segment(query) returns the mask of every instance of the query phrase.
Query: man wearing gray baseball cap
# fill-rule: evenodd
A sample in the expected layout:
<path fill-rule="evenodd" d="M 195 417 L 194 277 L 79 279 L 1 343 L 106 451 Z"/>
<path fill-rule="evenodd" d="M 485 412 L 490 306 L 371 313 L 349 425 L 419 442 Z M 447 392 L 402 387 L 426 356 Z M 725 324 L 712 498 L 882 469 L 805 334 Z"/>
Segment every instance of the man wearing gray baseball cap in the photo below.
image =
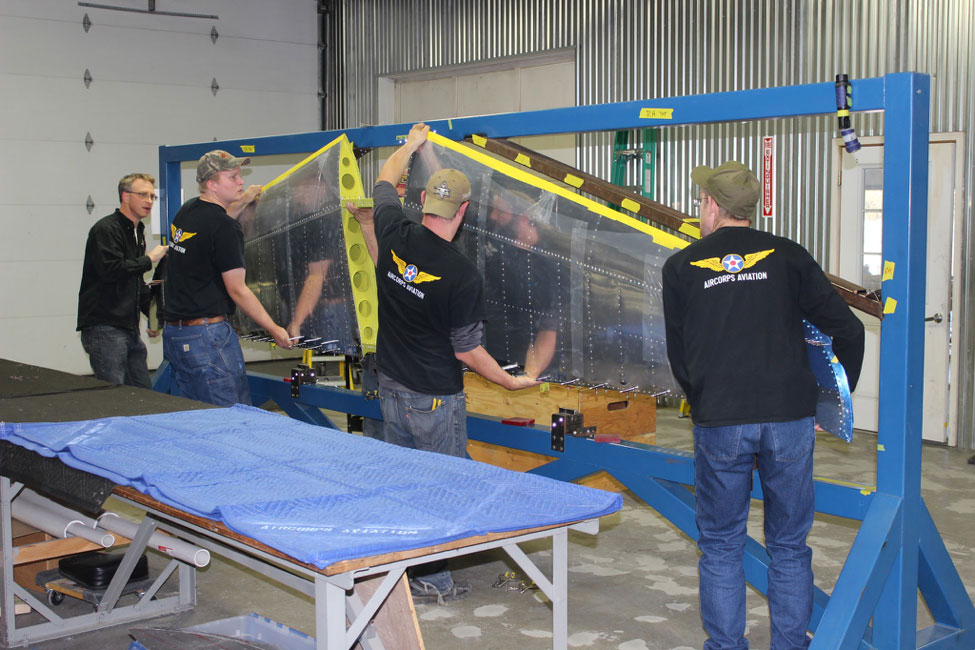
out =
<path fill-rule="evenodd" d="M 170 250 L 163 287 L 166 323 L 163 330 L 165 356 L 170 363 L 181 396 L 218 405 L 251 404 L 242 353 L 237 335 L 228 320 L 237 307 L 269 333 L 281 348 L 291 348 L 288 332 L 274 322 L 245 282 L 243 232 L 235 217 L 261 192 L 261 186 L 253 185 L 245 192 L 241 169 L 251 159 L 235 157 L 225 151 L 215 150 L 204 154 L 198 163 L 196 176 L 201 196 L 186 201 L 174 217 L 170 229 Z"/>
<path fill-rule="evenodd" d="M 715 168 L 698 166 L 690 176 L 698 188 L 702 239 L 670 257 L 663 266 L 663 300 L 668 355 L 673 372 L 690 404 L 694 423 L 696 521 L 698 528 L 700 613 L 708 637 L 704 650 L 741 650 L 749 647 L 745 637 L 746 607 L 743 562 L 753 469 L 756 457 L 764 495 L 765 541 L 769 556 L 768 593 L 772 648 L 806 648 L 813 601 L 812 553 L 805 541 L 813 520 L 813 455 L 818 387 L 807 360 L 803 319 L 833 338 L 833 349 L 846 371 L 851 392 L 856 386 L 864 352 L 864 328 L 807 251 L 795 242 L 750 227 L 761 192 L 758 180 L 745 165 L 731 160 Z"/>

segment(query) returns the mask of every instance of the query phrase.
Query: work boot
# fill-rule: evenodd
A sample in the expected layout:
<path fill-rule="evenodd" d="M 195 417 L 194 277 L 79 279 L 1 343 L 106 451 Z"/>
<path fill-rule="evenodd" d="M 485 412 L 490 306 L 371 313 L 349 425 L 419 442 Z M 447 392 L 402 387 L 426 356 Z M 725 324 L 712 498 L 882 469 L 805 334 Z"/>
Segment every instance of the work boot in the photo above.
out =
<path fill-rule="evenodd" d="M 449 588 L 441 592 L 431 583 L 418 578 L 414 578 L 409 581 L 411 594 L 415 604 L 436 603 L 442 607 L 447 602 L 459 600 L 464 598 L 471 592 L 471 588 L 470 584 L 453 582 Z"/>

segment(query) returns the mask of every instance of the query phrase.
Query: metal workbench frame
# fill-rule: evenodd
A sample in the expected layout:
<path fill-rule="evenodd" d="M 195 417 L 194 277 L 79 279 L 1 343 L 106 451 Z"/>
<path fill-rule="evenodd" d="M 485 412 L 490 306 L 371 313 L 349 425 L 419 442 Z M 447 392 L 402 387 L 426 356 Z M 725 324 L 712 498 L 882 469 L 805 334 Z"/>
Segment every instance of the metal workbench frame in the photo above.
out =
<path fill-rule="evenodd" d="M 31 592 L 14 581 L 14 562 L 12 538 L 11 502 L 23 486 L 4 476 L 0 478 L 0 534 L 3 555 L 0 570 L 0 604 L 3 616 L 0 643 L 10 647 L 17 647 L 121 624 L 152 618 L 193 608 L 196 603 L 196 568 L 173 558 L 134 604 L 118 606 L 119 597 L 138 560 L 142 555 L 155 528 L 155 522 L 147 518 L 143 521 L 125 553 L 116 573 L 94 611 L 87 614 L 62 616 L 46 605 Z M 16 595 L 47 620 L 32 625 L 18 626 L 14 605 Z M 178 580 L 178 589 L 174 595 L 156 598 L 157 592 L 175 573 Z"/>
<path fill-rule="evenodd" d="M 339 564 L 352 566 L 333 573 L 327 567 L 319 572 L 299 562 L 291 562 L 256 547 L 204 528 L 147 504 L 144 500 L 133 500 L 116 494 L 119 499 L 147 512 L 159 528 L 250 569 L 312 598 L 315 611 L 316 645 L 317 650 L 349 650 L 359 642 L 365 650 L 388 650 L 369 623 L 410 566 L 500 548 L 504 550 L 549 599 L 552 605 L 554 650 L 567 650 L 567 614 L 568 530 L 573 530 L 594 535 L 599 531 L 599 520 L 594 519 L 521 532 L 515 531 L 504 537 L 394 561 L 366 558 Z M 546 538 L 552 539 L 552 564 L 551 577 L 546 576 L 520 548 L 518 544 Z M 377 590 L 364 603 L 352 589 L 357 578 L 384 575 Z"/>
<path fill-rule="evenodd" d="M 817 482 L 817 511 L 842 514 L 863 521 L 831 596 L 818 589 L 812 622 L 812 649 L 893 648 L 975 648 L 975 609 L 920 495 L 924 317 L 930 79 L 926 74 L 898 73 L 853 81 L 854 111 L 883 111 L 885 122 L 883 231 L 885 316 L 881 330 L 880 414 L 876 489 Z M 431 127 L 448 138 L 459 139 L 475 134 L 498 138 L 515 136 L 604 131 L 831 114 L 835 112 L 834 84 L 822 83 L 433 121 Z M 693 485 L 693 459 L 685 453 L 631 444 L 599 445 L 570 438 L 563 454 L 554 454 L 548 446 L 547 433 L 508 429 L 489 419 L 471 418 L 471 438 L 558 457 L 534 472 L 567 480 L 605 469 L 693 538 L 697 535 L 693 519 L 693 497 L 684 485 Z M 179 206 L 169 199 L 180 196 L 179 165 L 219 146 L 236 154 L 263 155 L 312 152 L 344 132 L 358 147 L 391 146 L 408 132 L 410 124 L 393 125 L 163 147 L 159 151 L 162 215 L 169 222 Z M 377 406 L 340 391 L 303 386 L 301 400 L 287 407 L 290 393 L 274 400 L 292 414 L 314 422 L 317 407 L 376 416 Z M 750 538 L 746 549 L 746 576 L 754 588 L 765 593 L 768 556 L 761 545 Z M 277 395 L 278 378 L 250 377 L 253 396 Z M 917 595 L 920 588 L 936 624 L 917 631 Z M 641 109 L 672 109 L 671 119 L 641 118 Z"/>

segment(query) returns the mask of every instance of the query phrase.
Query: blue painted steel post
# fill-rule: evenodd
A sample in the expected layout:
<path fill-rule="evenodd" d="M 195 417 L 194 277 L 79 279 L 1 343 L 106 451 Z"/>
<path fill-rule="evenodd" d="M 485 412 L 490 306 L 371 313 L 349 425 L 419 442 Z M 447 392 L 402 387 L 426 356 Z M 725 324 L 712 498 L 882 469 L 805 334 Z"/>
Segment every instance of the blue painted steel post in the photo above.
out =
<path fill-rule="evenodd" d="M 883 219 L 883 256 L 885 267 L 882 289 L 886 315 L 881 327 L 881 354 L 878 463 L 878 492 L 902 498 L 901 528 L 893 532 L 889 542 L 899 542 L 899 554 L 890 572 L 874 613 L 873 624 L 873 644 L 880 648 L 916 648 L 918 567 L 918 539 L 921 510 L 920 497 L 927 216 L 927 197 L 930 81 L 926 75 L 899 73 L 885 76 L 885 141 Z"/>
<path fill-rule="evenodd" d="M 159 154 L 159 171 L 158 190 L 160 197 L 160 223 L 165 243 L 169 241 L 170 231 L 170 226 L 173 217 L 181 206 L 181 169 L 179 160 L 171 159 L 167 152 L 167 147 L 160 147 Z"/>

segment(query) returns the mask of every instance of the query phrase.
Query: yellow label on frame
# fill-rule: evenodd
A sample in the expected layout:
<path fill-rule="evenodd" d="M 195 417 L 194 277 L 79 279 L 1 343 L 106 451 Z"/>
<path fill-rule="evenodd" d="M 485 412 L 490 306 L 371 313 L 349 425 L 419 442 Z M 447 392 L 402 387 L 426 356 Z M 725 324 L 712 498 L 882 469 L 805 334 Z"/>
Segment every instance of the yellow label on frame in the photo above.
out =
<path fill-rule="evenodd" d="M 897 300 L 890 297 L 887 297 L 884 305 L 883 312 L 884 315 L 892 314 L 895 312 L 897 305 Z"/>
<path fill-rule="evenodd" d="M 518 153 L 515 159 L 515 162 L 531 169 L 531 161 L 530 157 L 522 153 Z"/>
<path fill-rule="evenodd" d="M 893 261 L 885 261 L 884 263 L 882 275 L 882 282 L 892 280 L 894 276 L 895 264 Z"/>
<path fill-rule="evenodd" d="M 244 153 L 251 153 L 251 154 L 255 153 L 255 146 L 253 145 L 241 145 L 241 151 Z"/>
<path fill-rule="evenodd" d="M 673 113 L 674 109 L 656 108 L 644 108 L 640 110 L 639 118 L 644 119 L 664 119 L 668 120 L 673 119 Z"/>

